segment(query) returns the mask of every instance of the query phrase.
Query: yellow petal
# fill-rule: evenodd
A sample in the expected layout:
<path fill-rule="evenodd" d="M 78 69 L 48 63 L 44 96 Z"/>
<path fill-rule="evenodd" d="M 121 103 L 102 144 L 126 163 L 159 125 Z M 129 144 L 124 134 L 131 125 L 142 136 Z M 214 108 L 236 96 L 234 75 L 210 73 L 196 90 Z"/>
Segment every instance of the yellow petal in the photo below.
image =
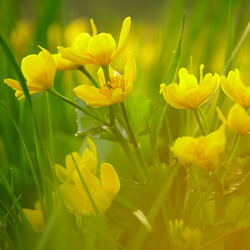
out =
<path fill-rule="evenodd" d="M 120 188 L 120 181 L 118 176 L 115 170 L 111 164 L 107 163 L 103 163 L 101 166 L 100 175 L 101 180 L 101 184 L 102 188 L 113 193 L 115 195 L 119 192 Z"/>
<path fill-rule="evenodd" d="M 109 64 L 111 60 L 111 56 L 115 50 L 116 46 L 116 44 L 113 38 L 110 34 L 104 33 L 102 33 L 92 37 L 89 43 L 88 49 L 91 54 L 99 63 L 98 65 L 102 66 L 105 65 Z"/>
<path fill-rule="evenodd" d="M 87 148 L 86 148 L 83 153 L 82 156 L 82 160 L 84 163 L 84 167 L 88 168 L 90 172 L 93 172 L 91 173 L 96 174 L 97 166 L 97 162 L 98 164 L 96 156 L 94 155 L 92 151 Z"/>
<path fill-rule="evenodd" d="M 228 116 L 228 121 L 229 127 L 239 134 L 243 134 L 242 135 L 250 132 L 250 117 L 242 106 L 237 103 L 231 108 L 231 109 Z"/>
<path fill-rule="evenodd" d="M 101 190 L 96 191 L 93 197 L 95 203 L 98 208 L 99 211 L 103 214 L 109 209 L 114 198 L 114 194 L 111 192 L 103 189 L 99 189 Z"/>
<path fill-rule="evenodd" d="M 97 29 L 93 19 L 91 17 L 90 21 L 92 29 L 92 36 L 98 35 L 97 34 Z"/>
<path fill-rule="evenodd" d="M 78 98 L 83 100 L 88 105 L 95 108 L 106 106 L 109 106 L 110 104 L 110 99 L 109 97 L 102 94 L 99 89 L 96 88 L 92 86 L 86 85 L 82 85 L 73 89 L 73 90 L 76 94 Z"/>
<path fill-rule="evenodd" d="M 15 90 L 23 91 L 22 90 L 22 89 L 19 82 L 13 79 L 9 79 L 8 77 L 8 79 L 4 79 L 4 81 L 7 85 Z"/>
<path fill-rule="evenodd" d="M 55 172 L 58 179 L 63 183 L 72 183 L 72 173 L 60 165 L 59 164 L 55 164 Z"/>
<path fill-rule="evenodd" d="M 66 158 L 66 167 L 68 171 L 72 173 L 74 170 L 75 172 L 75 166 L 77 163 L 78 168 L 84 167 L 84 165 L 82 159 L 77 152 L 72 152 L 72 153 L 67 155 Z"/>
<path fill-rule="evenodd" d="M 62 57 L 60 53 L 59 53 L 52 55 L 52 56 L 56 64 L 57 71 L 58 70 L 62 71 L 66 70 L 70 70 L 77 69 L 81 66 L 79 64 L 73 63 L 73 62 L 66 59 Z"/>
<path fill-rule="evenodd" d="M 98 190 L 101 188 L 100 182 L 98 178 L 86 168 L 82 168 L 81 170 L 80 168 L 80 172 L 82 176 L 82 177 L 86 184 L 89 190 L 92 195 Z M 79 194 L 86 196 L 87 194 L 83 185 L 80 177 L 77 171 L 75 171 L 73 175 L 73 177 L 74 183 Z"/>
<path fill-rule="evenodd" d="M 23 209 L 23 211 L 28 220 L 32 227 L 35 232 L 41 232 L 45 230 L 46 224 L 44 216 L 42 211 L 39 210 Z"/>
<path fill-rule="evenodd" d="M 216 110 L 219 118 L 224 124 L 228 125 L 228 123 L 226 119 L 219 108 L 220 107 L 216 107 Z"/>
<path fill-rule="evenodd" d="M 185 68 L 181 68 L 179 71 L 179 77 L 180 81 L 179 82 L 179 86 L 183 88 L 190 89 L 198 87 L 198 85 L 196 77 L 193 75 L 188 73 L 188 72 Z"/>
<path fill-rule="evenodd" d="M 102 86 L 106 85 L 106 81 L 104 73 L 102 68 L 100 67 L 97 72 L 99 83 L 100 81 L 100 86 Z M 109 73 L 110 77 L 112 77 L 116 75 L 119 75 L 119 73 L 115 71 L 112 67 L 109 66 Z"/>
<path fill-rule="evenodd" d="M 134 83 L 136 79 L 137 72 L 136 65 L 133 55 L 131 52 L 129 52 L 128 57 L 128 59 L 125 66 L 124 72 L 124 76 L 125 82 L 127 82 Z"/>
<path fill-rule="evenodd" d="M 128 17 L 123 21 L 123 23 L 119 39 L 118 45 L 116 50 L 112 56 L 112 61 L 119 55 L 122 53 L 125 48 L 126 48 L 129 36 L 129 32 L 131 24 L 131 19 L 132 18 Z"/>
<path fill-rule="evenodd" d="M 95 145 L 93 141 L 88 137 L 87 140 L 88 138 L 88 144 L 91 150 L 91 151 L 94 155 L 95 156 L 97 157 L 97 153 Z"/>
<path fill-rule="evenodd" d="M 109 106 L 111 104 L 120 103 L 124 102 L 132 91 L 133 89 L 133 85 L 132 83 L 128 83 L 127 87 L 125 88 L 124 92 L 119 88 L 115 89 L 112 94 L 110 101 L 110 102 Z"/>

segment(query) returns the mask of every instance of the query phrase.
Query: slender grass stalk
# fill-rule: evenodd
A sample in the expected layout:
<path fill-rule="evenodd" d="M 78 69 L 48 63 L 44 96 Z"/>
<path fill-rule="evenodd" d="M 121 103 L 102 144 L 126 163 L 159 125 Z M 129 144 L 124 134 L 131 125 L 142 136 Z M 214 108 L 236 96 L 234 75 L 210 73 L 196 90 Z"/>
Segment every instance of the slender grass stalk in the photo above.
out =
<path fill-rule="evenodd" d="M 199 113 L 198 113 L 197 109 L 193 109 L 193 112 L 196 118 L 198 124 L 203 135 L 204 136 L 206 136 L 208 134 L 205 128 L 200 119 Z"/>
<path fill-rule="evenodd" d="M 203 123 L 205 127 L 205 129 L 208 135 L 210 132 L 210 130 L 206 117 L 205 117 L 203 112 L 199 106 L 197 109 L 203 121 Z"/>
<path fill-rule="evenodd" d="M 236 154 L 239 147 L 240 141 L 242 136 L 240 134 L 236 133 L 236 135 L 235 135 L 232 147 L 231 153 L 227 163 L 227 166 L 228 168 L 231 162 L 234 158 Z"/>
<path fill-rule="evenodd" d="M 110 124 L 109 122 L 111 128 L 112 127 L 115 125 L 115 117 L 114 106 L 112 105 L 109 106 L 110 118 Z"/>
<path fill-rule="evenodd" d="M 46 91 L 46 96 L 47 112 L 48 122 L 49 136 L 50 152 L 50 156 L 53 163 L 54 161 L 54 148 L 53 133 L 51 117 L 51 111 L 49 97 L 47 92 Z"/>
<path fill-rule="evenodd" d="M 86 75 L 86 76 L 96 88 L 100 88 L 100 85 L 99 84 L 95 79 L 89 72 L 83 64 L 82 66 L 78 69 Z"/>

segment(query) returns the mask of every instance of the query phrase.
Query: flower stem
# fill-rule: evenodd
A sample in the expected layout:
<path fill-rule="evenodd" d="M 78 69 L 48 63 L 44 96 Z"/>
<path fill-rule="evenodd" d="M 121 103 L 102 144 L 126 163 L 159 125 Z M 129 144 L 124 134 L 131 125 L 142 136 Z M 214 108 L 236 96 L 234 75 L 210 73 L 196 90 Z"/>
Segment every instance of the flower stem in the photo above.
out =
<path fill-rule="evenodd" d="M 234 139 L 232 147 L 231 154 L 228 161 L 227 166 L 228 167 L 235 156 L 236 153 L 238 149 L 241 137 L 240 134 L 236 133 Z"/>
<path fill-rule="evenodd" d="M 86 76 L 92 83 L 95 87 L 100 88 L 99 84 L 89 72 L 83 64 L 82 66 L 78 69 L 86 75 Z"/>
<path fill-rule="evenodd" d="M 205 117 L 203 112 L 200 107 L 196 108 L 198 109 L 198 111 L 200 114 L 202 118 L 203 122 L 204 123 L 207 134 L 208 134 L 210 133 L 210 129 L 208 125 L 207 120 Z"/>
<path fill-rule="evenodd" d="M 199 126 L 203 135 L 204 136 L 208 135 L 207 134 L 205 129 L 202 123 L 201 122 L 198 111 L 196 110 L 198 109 L 193 109 L 193 112 L 195 116 Z"/>
<path fill-rule="evenodd" d="M 65 102 L 70 104 L 84 113 L 92 117 L 98 121 L 104 124 L 105 125 L 109 126 L 109 125 L 106 120 L 105 120 L 98 116 L 93 113 L 92 113 L 85 109 L 81 106 L 67 98 L 59 93 L 58 93 L 53 87 L 48 90 L 48 92 L 49 92 Z"/>
<path fill-rule="evenodd" d="M 112 105 L 109 106 L 110 116 L 110 127 L 113 127 L 115 124 L 115 119 L 114 106 Z"/>
<path fill-rule="evenodd" d="M 141 152 L 140 147 L 137 141 L 134 133 L 130 125 L 126 109 L 124 102 L 120 103 L 120 106 L 126 123 L 129 135 L 129 136 L 131 139 L 138 161 L 145 171 L 147 169 L 147 165 L 143 156 Z"/>

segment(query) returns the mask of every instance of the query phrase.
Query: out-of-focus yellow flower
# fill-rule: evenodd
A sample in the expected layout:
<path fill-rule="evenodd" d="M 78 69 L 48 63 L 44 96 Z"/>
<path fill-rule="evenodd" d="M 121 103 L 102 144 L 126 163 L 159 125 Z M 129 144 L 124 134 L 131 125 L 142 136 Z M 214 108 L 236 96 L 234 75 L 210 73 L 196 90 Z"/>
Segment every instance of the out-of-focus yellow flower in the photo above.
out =
<path fill-rule="evenodd" d="M 230 110 L 228 116 L 228 120 L 226 120 L 226 119 L 219 108 L 216 109 L 219 117 L 221 121 L 237 133 L 242 135 L 250 132 L 250 117 L 247 113 L 246 111 L 240 104 L 236 103 Z"/>
<path fill-rule="evenodd" d="M 101 181 L 87 168 L 81 168 L 80 171 L 83 178 L 90 192 L 97 207 L 101 213 L 105 213 L 110 206 L 115 196 L 118 192 L 120 188 L 120 183 L 119 178 L 117 174 L 112 165 L 106 163 L 102 163 L 100 171 L 100 177 Z M 91 202 L 84 188 L 79 175 L 77 171 L 74 171 L 73 178 L 73 184 L 69 183 L 65 183 L 59 186 L 61 194 L 66 206 L 70 212 L 74 214 L 79 213 L 83 213 L 91 214 L 95 213 Z"/>
<path fill-rule="evenodd" d="M 170 148 L 170 149 L 178 160 L 180 161 L 182 165 L 188 168 L 194 163 L 200 167 L 204 170 L 210 172 L 215 170 L 218 166 L 219 155 L 224 151 L 226 142 L 225 125 L 221 125 L 221 127 L 216 131 L 206 136 L 202 136 L 197 138 L 189 137 L 182 137 L 177 139 L 173 147 Z"/>
<path fill-rule="evenodd" d="M 40 201 L 36 201 L 36 202 L 34 205 L 34 210 L 30 209 L 25 209 L 27 208 L 22 209 L 24 213 L 32 227 L 35 232 L 41 232 L 45 230 L 46 224 L 43 212 L 42 213 L 41 205 Z"/>
<path fill-rule="evenodd" d="M 56 53 L 58 54 L 52 54 L 52 56 L 54 60 L 56 65 L 56 69 L 60 71 L 69 70 L 79 69 L 81 66 L 81 65 L 74 63 L 73 62 L 66 59 L 62 57 L 60 53 Z"/>
<path fill-rule="evenodd" d="M 75 163 L 75 161 L 79 169 L 83 168 L 87 168 L 91 173 L 96 174 L 97 164 L 97 154 L 95 146 L 93 142 L 90 138 L 88 138 L 88 142 L 90 149 L 86 148 L 81 157 L 77 152 L 73 152 L 73 153 L 66 156 L 66 169 L 60 165 L 59 164 L 55 164 L 55 171 L 58 178 L 62 183 L 73 183 L 73 174 L 75 170 L 76 172 Z"/>
<path fill-rule="evenodd" d="M 43 50 L 37 55 L 33 54 L 23 58 L 21 65 L 21 69 L 23 74 L 27 81 L 27 85 L 30 95 L 50 89 L 53 85 L 56 71 L 56 65 L 50 53 L 44 48 L 40 47 Z M 19 82 L 15 80 L 11 79 L 5 79 L 4 81 L 7 85 L 16 90 L 15 95 L 19 100 L 25 97 Z"/>
<path fill-rule="evenodd" d="M 115 71 L 111 67 L 109 71 L 110 75 L 110 81 L 106 83 L 104 74 L 101 67 L 98 72 L 98 76 L 101 88 L 99 89 L 89 85 L 82 85 L 75 88 L 74 91 L 76 93 L 77 97 L 81 99 L 86 102 L 86 104 L 90 106 L 95 108 L 107 106 L 111 105 L 115 103 L 119 103 L 124 102 L 129 95 L 133 89 L 133 83 L 136 78 L 136 66 L 134 58 L 132 54 L 133 53 L 129 53 L 127 62 L 125 66 L 124 72 L 124 76 Z"/>
<path fill-rule="evenodd" d="M 219 85 L 220 80 L 219 75 L 215 74 L 213 77 L 211 73 L 205 75 L 203 79 L 203 71 L 204 65 L 200 65 L 200 80 L 198 85 L 196 77 L 188 72 L 184 67 L 179 70 L 179 77 L 180 81 L 179 84 L 173 83 L 168 86 L 161 84 L 161 90 L 167 103 L 168 103 L 175 108 L 180 109 L 195 109 L 197 108 L 209 100 L 209 99 L 217 89 Z"/>
<path fill-rule="evenodd" d="M 225 76 L 221 76 L 221 85 L 222 89 L 226 95 L 227 95 L 232 99 L 234 100 L 242 106 L 247 109 L 250 108 L 250 87 L 246 87 L 243 83 L 240 77 L 240 74 L 238 69 L 235 69 L 235 71 L 230 71 L 227 78 Z"/>
<path fill-rule="evenodd" d="M 128 17 L 124 20 L 123 24 L 117 48 L 116 49 L 116 44 L 111 34 L 107 33 L 101 33 L 97 35 L 96 27 L 92 21 L 93 36 L 92 37 L 87 33 L 83 33 L 78 36 L 77 37 L 72 44 L 72 47 L 63 48 L 59 46 L 58 48 L 63 57 L 73 62 L 81 65 L 92 64 L 102 66 L 110 64 L 118 55 L 122 53 L 126 46 L 128 41 L 128 37 L 131 24 L 131 19 L 132 18 Z"/>

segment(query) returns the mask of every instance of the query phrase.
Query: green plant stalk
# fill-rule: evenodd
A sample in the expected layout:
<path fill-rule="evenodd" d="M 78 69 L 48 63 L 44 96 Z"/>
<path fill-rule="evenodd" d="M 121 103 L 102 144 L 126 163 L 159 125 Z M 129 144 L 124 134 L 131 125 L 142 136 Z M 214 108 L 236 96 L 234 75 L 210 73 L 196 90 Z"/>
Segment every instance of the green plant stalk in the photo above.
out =
<path fill-rule="evenodd" d="M 99 84 L 95 79 L 89 72 L 83 64 L 82 66 L 78 69 L 86 75 L 86 76 L 96 88 L 100 88 L 100 85 Z"/>
<path fill-rule="evenodd" d="M 147 165 L 145 160 L 143 156 L 139 145 L 137 141 L 134 133 L 131 127 L 128 117 L 126 109 L 125 104 L 123 101 L 120 105 L 127 127 L 129 136 L 132 142 L 138 161 L 143 169 L 143 171 L 147 172 Z"/>
<path fill-rule="evenodd" d="M 55 87 L 51 87 L 51 88 L 47 90 L 49 92 L 65 102 L 70 104 L 84 113 L 88 115 L 107 126 L 109 126 L 109 125 L 106 120 L 102 119 L 101 117 L 97 116 L 85 109 L 81 106 L 74 102 L 57 92 L 54 88 Z"/>
<path fill-rule="evenodd" d="M 109 106 L 110 118 L 110 127 L 116 126 L 115 125 L 115 117 L 114 106 L 112 105 Z"/>
<path fill-rule="evenodd" d="M 200 115 L 203 121 L 203 123 L 205 126 L 205 128 L 208 135 L 210 132 L 210 130 L 206 117 L 205 117 L 203 112 L 199 106 L 198 108 L 197 108 Z"/>
<path fill-rule="evenodd" d="M 50 157 L 53 163 L 54 163 L 54 148 L 53 133 L 51 117 L 51 111 L 49 97 L 47 91 L 46 93 L 46 97 L 47 111 L 48 123 L 49 135 L 50 151 Z"/>
<path fill-rule="evenodd" d="M 200 119 L 199 114 L 197 110 L 198 109 L 193 109 L 193 112 L 196 118 L 198 124 L 203 135 L 204 136 L 208 135 L 207 134 L 206 130 L 203 125 Z"/>
<path fill-rule="evenodd" d="M 234 138 L 233 144 L 231 152 L 231 154 L 227 163 L 227 166 L 228 168 L 231 162 L 235 156 L 237 152 L 240 142 L 241 138 L 241 135 L 237 133 Z"/>

